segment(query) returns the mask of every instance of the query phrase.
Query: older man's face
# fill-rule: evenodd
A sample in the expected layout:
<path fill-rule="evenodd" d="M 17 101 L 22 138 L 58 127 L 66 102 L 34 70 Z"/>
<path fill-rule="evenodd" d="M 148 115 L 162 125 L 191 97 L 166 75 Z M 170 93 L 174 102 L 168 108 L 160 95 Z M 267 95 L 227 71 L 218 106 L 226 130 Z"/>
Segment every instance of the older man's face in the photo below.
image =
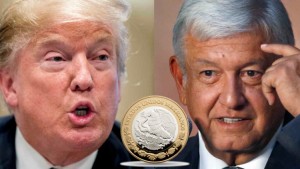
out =
<path fill-rule="evenodd" d="M 120 84 L 117 69 L 116 42 L 116 38 L 109 27 L 98 23 L 88 22 L 77 22 L 73 23 L 66 23 L 54 26 L 37 34 L 33 39 L 29 46 L 19 52 L 18 61 L 16 65 L 16 70 L 11 79 L 11 97 L 8 101 L 15 113 L 16 120 L 23 134 L 28 142 L 42 151 L 42 147 L 50 145 L 65 152 L 86 150 L 87 151 L 95 150 L 105 141 L 111 130 L 117 110 L 117 106 L 120 99 Z"/>
<path fill-rule="evenodd" d="M 189 112 L 203 135 L 207 146 L 211 153 L 223 158 L 226 153 L 232 153 L 251 154 L 265 146 L 280 124 L 283 118 L 284 110 L 278 99 L 274 106 L 269 106 L 262 92 L 261 83 L 261 79 L 264 72 L 274 59 L 274 57 L 265 55 L 260 49 L 260 46 L 263 41 L 260 36 L 249 34 L 240 34 L 230 38 L 214 39 L 206 41 L 198 41 L 190 35 L 185 38 L 186 50 L 186 83 L 184 84 L 182 76 L 178 67 L 178 62 L 172 64 L 175 76 L 182 100 L 186 100 Z"/>

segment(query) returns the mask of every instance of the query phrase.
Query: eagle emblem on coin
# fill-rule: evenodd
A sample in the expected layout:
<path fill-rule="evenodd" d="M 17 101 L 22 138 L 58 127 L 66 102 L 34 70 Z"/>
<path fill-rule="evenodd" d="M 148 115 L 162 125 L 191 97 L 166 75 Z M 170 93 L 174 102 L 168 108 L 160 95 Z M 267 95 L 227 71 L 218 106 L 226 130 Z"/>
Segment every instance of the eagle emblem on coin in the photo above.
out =
<path fill-rule="evenodd" d="M 189 133 L 189 124 L 186 115 L 181 107 L 174 101 L 166 97 L 154 95 L 142 98 L 129 108 L 124 117 L 121 124 L 121 133 L 122 141 L 128 151 L 136 158 L 145 162 L 156 163 L 167 161 L 175 157 L 184 147 L 188 139 Z"/>

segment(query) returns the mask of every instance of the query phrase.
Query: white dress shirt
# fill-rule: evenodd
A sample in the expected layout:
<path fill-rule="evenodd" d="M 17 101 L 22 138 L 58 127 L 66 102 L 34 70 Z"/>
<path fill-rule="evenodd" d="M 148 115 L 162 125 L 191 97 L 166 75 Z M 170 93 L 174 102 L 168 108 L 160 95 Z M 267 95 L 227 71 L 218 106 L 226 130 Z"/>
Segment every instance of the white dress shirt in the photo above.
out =
<path fill-rule="evenodd" d="M 64 167 L 59 166 L 55 166 L 50 163 L 32 147 L 24 138 L 22 134 L 19 129 L 20 128 L 17 128 L 15 141 L 16 145 L 16 153 L 17 169 L 48 169 L 52 167 L 59 169 L 91 169 L 96 158 L 97 152 L 97 151 L 94 152 L 85 158 L 77 162 Z"/>
<path fill-rule="evenodd" d="M 199 165 L 199 169 L 221 169 L 227 166 L 228 166 L 225 162 L 213 156 L 207 149 L 204 143 L 204 141 L 202 137 L 200 132 L 198 132 L 200 144 L 199 142 L 199 152 L 200 156 Z M 271 140 L 267 145 L 261 152 L 260 155 L 248 162 L 240 165 L 237 166 L 246 169 L 264 169 L 269 158 L 276 141 L 276 138 L 279 133 L 281 129 L 281 125 Z"/>

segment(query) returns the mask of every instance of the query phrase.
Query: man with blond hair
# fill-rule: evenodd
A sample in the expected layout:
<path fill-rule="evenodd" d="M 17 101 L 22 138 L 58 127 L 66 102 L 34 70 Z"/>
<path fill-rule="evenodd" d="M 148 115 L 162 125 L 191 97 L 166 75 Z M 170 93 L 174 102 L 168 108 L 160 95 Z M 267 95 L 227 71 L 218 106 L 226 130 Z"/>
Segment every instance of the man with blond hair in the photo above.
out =
<path fill-rule="evenodd" d="M 126 152 L 113 129 L 118 106 L 120 99 L 120 82 L 125 69 L 124 63 L 127 53 L 127 31 L 123 23 L 127 20 L 128 8 L 128 3 L 123 0 L 18 0 L 1 4 L 0 27 L 0 86 L 4 100 L 9 110 L 12 115 L 0 119 L 0 169 L 44 169 L 55 168 L 70 169 L 112 168 L 121 168 L 120 162 L 129 160 Z"/>

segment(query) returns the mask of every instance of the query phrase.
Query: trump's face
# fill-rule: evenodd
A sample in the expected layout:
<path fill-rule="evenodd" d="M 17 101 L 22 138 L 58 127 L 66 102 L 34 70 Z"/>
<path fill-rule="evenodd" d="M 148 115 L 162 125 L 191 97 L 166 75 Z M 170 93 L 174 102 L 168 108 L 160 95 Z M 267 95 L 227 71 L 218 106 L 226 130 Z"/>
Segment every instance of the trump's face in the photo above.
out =
<path fill-rule="evenodd" d="M 278 99 L 276 103 L 272 106 L 269 105 L 263 94 L 261 86 L 261 79 L 265 71 L 271 64 L 275 57 L 267 55 L 260 50 L 260 46 L 263 41 L 260 36 L 252 34 L 240 34 L 228 38 L 212 39 L 205 41 L 199 41 L 190 35 L 186 36 L 185 40 L 186 64 L 186 77 L 184 78 L 178 65 L 178 61 L 174 56 L 170 61 L 172 72 L 176 80 L 181 99 L 188 107 L 189 112 L 200 130 L 202 134 L 207 147 L 212 154 L 222 159 L 226 159 L 230 157 L 239 155 L 238 162 L 244 162 L 254 154 L 263 148 L 268 142 L 276 131 L 282 121 L 285 111 Z"/>
<path fill-rule="evenodd" d="M 60 150 L 66 152 L 95 151 L 107 138 L 113 125 L 120 97 L 120 85 L 117 67 L 117 54 L 116 56 L 117 39 L 109 26 L 98 23 L 84 21 L 67 23 L 53 26 L 37 33 L 29 44 L 18 52 L 17 61 L 14 67 L 14 72 L 3 76 L 6 80 L 5 95 L 6 100 L 13 111 L 18 125 L 26 140 L 43 154 L 44 148 L 48 146 L 52 148 L 49 152 Z"/>

